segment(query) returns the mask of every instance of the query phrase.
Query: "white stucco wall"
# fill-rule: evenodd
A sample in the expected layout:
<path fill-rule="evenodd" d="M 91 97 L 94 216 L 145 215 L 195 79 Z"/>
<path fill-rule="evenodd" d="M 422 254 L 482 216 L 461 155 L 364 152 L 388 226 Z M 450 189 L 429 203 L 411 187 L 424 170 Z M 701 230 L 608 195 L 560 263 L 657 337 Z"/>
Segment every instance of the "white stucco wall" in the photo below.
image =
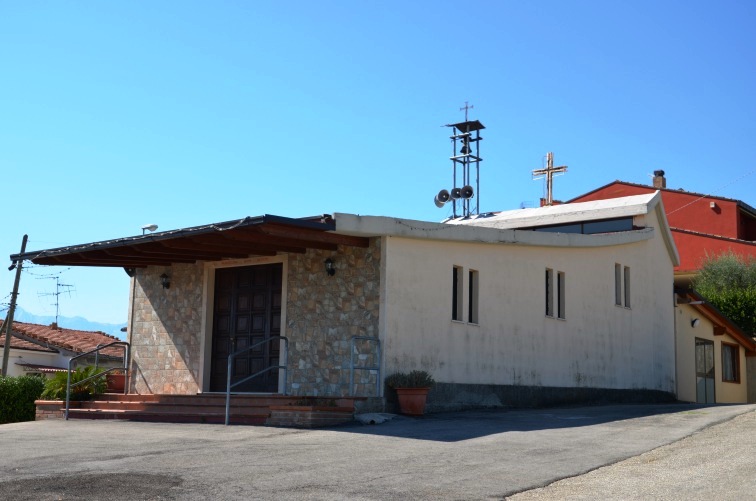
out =
<path fill-rule="evenodd" d="M 384 340 L 385 374 L 418 368 L 430 371 L 439 382 L 453 383 L 607 388 L 618 389 L 651 389 L 675 392 L 674 344 L 673 267 L 668 250 L 657 233 L 649 240 L 628 244 L 603 247 L 574 248 L 438 241 L 393 237 L 383 238 L 383 253 L 381 335 Z M 467 318 L 467 272 L 471 269 L 479 271 L 479 325 L 451 321 L 452 269 L 455 265 L 464 268 L 464 318 Z M 545 268 L 566 273 L 566 320 L 545 317 Z M 614 306 L 614 263 L 631 267 L 631 309 Z M 645 217 L 650 226 L 658 224 L 653 213 Z"/>
<path fill-rule="evenodd" d="M 16 363 L 34 364 L 59 367 L 67 367 L 69 357 L 65 357 L 59 353 L 34 351 L 30 350 L 21 350 L 12 348 L 9 350 L 8 371 L 8 375 L 14 377 L 29 374 L 23 367 Z M 46 375 L 50 377 L 51 373 Z"/>
<path fill-rule="evenodd" d="M 727 334 L 714 336 L 714 324 L 692 307 L 684 304 L 676 307 L 677 382 L 678 400 L 689 402 L 696 402 L 695 338 L 713 341 L 714 345 L 714 394 L 716 403 L 747 403 L 747 374 L 745 350 L 739 345 L 740 371 L 740 382 L 723 382 L 722 377 L 722 342 L 738 345 L 737 341 Z M 693 319 L 699 319 L 699 323 L 695 328 L 691 324 Z"/>

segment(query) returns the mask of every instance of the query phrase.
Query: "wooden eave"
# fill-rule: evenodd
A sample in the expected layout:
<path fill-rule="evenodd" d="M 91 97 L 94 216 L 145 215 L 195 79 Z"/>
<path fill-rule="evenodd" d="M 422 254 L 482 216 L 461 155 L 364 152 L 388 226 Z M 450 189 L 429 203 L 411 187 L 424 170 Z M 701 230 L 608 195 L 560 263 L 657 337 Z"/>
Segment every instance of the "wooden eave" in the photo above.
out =
<path fill-rule="evenodd" d="M 175 263 L 189 263 L 244 258 L 252 256 L 271 256 L 281 253 L 305 253 L 307 249 L 334 250 L 340 245 L 366 248 L 369 244 L 368 238 L 345 235 L 334 233 L 335 223 L 331 217 L 296 219 L 270 215 L 265 215 L 226 222 L 117 239 L 11 255 L 11 261 L 27 260 L 40 265 L 57 265 L 138 268 L 149 266 L 166 266 Z"/>

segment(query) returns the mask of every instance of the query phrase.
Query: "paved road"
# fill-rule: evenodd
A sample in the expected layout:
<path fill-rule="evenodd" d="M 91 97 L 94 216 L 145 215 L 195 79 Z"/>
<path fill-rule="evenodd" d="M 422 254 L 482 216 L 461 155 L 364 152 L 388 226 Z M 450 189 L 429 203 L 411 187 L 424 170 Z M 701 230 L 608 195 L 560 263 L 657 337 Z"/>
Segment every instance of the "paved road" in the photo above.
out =
<path fill-rule="evenodd" d="M 278 428 L 95 421 L 51 421 L 0 425 L 0 499 L 26 500 L 93 499 L 114 500 L 157 499 L 346 499 L 369 500 L 416 499 L 501 499 L 517 493 L 523 499 L 550 499 L 572 496 L 577 499 L 620 498 L 684 498 L 749 499 L 736 493 L 753 493 L 756 474 L 754 448 L 756 406 L 698 406 L 680 404 L 567 408 L 518 411 L 483 411 L 441 414 L 417 418 L 399 417 L 378 426 L 353 425 L 327 430 L 298 430 Z M 585 484 L 550 483 L 579 475 L 568 483 L 587 479 Z M 547 485 L 546 490 L 523 492 Z M 675 468 L 669 475 L 659 470 Z M 738 440 L 749 434 L 750 442 Z"/>
<path fill-rule="evenodd" d="M 653 499 L 676 500 L 735 500 L 740 501 L 756 499 L 756 412 L 749 412 L 730 421 L 716 425 L 679 441 L 607 467 L 600 468 L 586 474 L 555 482 L 547 487 L 528 491 L 508 498 L 513 501 L 602 499 L 643 500 Z"/>

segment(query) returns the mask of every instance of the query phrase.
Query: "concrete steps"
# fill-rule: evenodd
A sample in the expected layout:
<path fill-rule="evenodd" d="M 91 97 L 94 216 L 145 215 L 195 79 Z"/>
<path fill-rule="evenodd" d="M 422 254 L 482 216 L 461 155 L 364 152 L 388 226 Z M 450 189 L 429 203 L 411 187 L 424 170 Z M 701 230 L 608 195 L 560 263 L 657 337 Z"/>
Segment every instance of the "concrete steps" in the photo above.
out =
<path fill-rule="evenodd" d="M 136 421 L 190 423 L 225 423 L 225 394 L 169 395 L 104 394 L 97 396 L 96 400 L 69 402 L 69 419 L 120 419 Z M 275 395 L 246 395 L 232 395 L 230 406 L 230 424 L 307 427 L 328 426 L 349 421 L 353 418 L 355 400 L 362 399 L 298 397 Z M 65 403 L 57 401 L 37 401 L 37 419 L 63 417 Z M 281 413 L 281 409 L 291 410 L 300 409 L 310 407 L 308 418 L 303 420 L 303 411 Z M 271 420 L 271 408 L 277 409 L 275 417 Z M 329 406 L 322 407 L 327 400 Z M 290 420 L 280 416 L 291 416 Z"/>

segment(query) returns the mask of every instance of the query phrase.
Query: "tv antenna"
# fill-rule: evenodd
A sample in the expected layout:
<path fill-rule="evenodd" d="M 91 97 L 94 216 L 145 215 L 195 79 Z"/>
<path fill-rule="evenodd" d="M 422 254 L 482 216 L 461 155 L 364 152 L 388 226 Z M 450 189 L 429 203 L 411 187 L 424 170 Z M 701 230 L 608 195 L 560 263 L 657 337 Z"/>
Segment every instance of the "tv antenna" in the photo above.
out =
<path fill-rule="evenodd" d="M 56 291 L 51 293 L 39 293 L 38 296 L 55 296 L 55 302 L 54 304 L 56 308 L 55 319 L 55 324 L 58 325 L 59 309 L 59 298 L 61 294 L 68 294 L 69 296 L 73 289 L 73 285 L 60 283 L 60 277 L 56 275 L 50 275 L 48 276 L 42 276 L 37 279 L 54 279 L 56 282 Z"/>
<path fill-rule="evenodd" d="M 433 200 L 437 207 L 442 208 L 446 202 L 452 201 L 453 206 L 453 218 L 457 218 L 457 207 L 459 203 L 462 217 L 468 217 L 473 214 L 479 214 L 479 164 L 482 160 L 479 151 L 480 142 L 482 138 L 479 131 L 485 128 L 479 120 L 468 120 L 468 110 L 475 108 L 466 101 L 465 106 L 459 109 L 465 112 L 465 121 L 453 124 L 447 124 L 446 127 L 452 127 L 453 134 L 450 138 L 453 145 L 453 154 L 450 158 L 453 168 L 453 182 L 451 190 L 441 189 Z M 472 170 L 475 170 L 475 188 L 472 187 Z M 471 199 L 477 194 L 475 206 L 471 205 Z"/>

